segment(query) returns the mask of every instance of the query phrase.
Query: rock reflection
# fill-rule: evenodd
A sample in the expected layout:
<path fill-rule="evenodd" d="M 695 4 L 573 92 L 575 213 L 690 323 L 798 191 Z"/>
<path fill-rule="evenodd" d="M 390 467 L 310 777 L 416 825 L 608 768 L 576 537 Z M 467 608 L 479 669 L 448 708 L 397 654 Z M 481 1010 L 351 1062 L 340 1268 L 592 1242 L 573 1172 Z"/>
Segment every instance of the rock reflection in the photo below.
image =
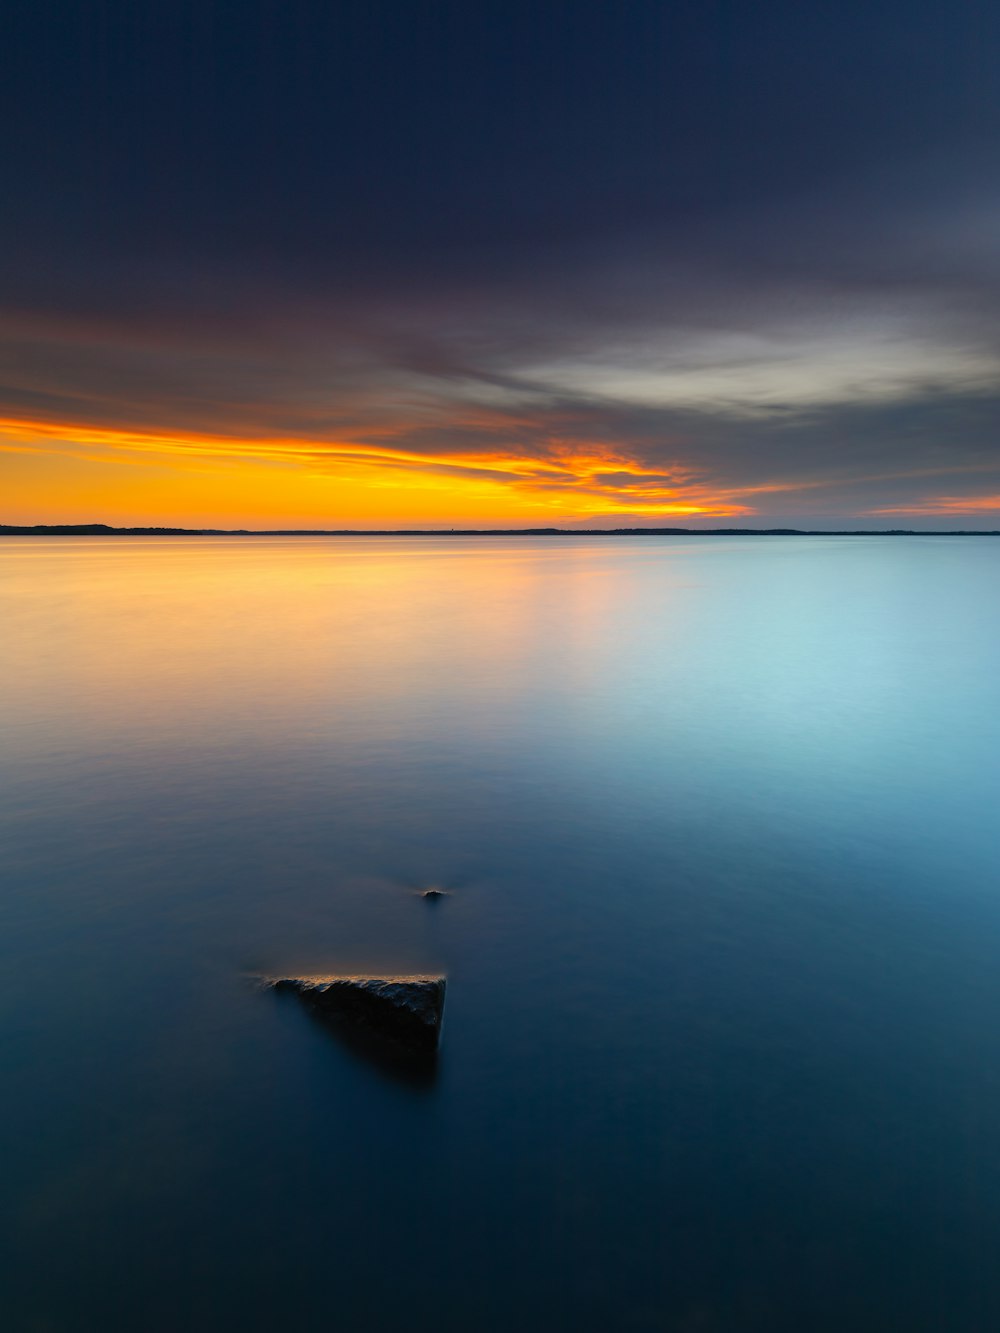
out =
<path fill-rule="evenodd" d="M 388 1081 L 421 1093 L 429 1092 L 436 1084 L 440 1062 L 438 1050 L 414 1049 L 385 1036 L 374 1029 L 352 1022 L 350 1018 L 318 1009 L 293 991 L 274 990 L 275 994 L 281 1003 L 295 1005 L 311 1023 L 335 1040 L 354 1061 L 371 1069 Z"/>

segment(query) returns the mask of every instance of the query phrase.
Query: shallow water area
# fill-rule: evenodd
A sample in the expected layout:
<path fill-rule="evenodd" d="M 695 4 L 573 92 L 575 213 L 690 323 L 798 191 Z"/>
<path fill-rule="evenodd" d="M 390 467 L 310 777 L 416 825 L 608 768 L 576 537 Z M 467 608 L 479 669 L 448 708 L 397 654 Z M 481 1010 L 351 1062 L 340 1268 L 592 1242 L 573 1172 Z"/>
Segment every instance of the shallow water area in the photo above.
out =
<path fill-rule="evenodd" d="M 4 887 L 0 896 L 4 1326 L 18 1333 L 174 1333 L 324 1322 L 343 1330 L 818 1333 L 995 1329 L 1000 1316 L 1000 867 L 995 824 L 1000 792 L 1000 542 L 985 537 L 579 538 L 10 538 L 0 541 L 0 767 Z M 420 1078 L 258 988 L 256 976 L 439 974 L 449 977 L 441 1053 Z"/>

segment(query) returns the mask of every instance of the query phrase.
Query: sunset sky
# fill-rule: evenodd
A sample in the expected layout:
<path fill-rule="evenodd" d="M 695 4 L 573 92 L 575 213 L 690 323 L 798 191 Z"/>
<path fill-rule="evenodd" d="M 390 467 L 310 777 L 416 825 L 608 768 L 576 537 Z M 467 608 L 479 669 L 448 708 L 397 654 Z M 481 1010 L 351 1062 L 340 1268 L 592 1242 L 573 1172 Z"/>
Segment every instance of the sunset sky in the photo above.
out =
<path fill-rule="evenodd" d="M 0 21 L 4 201 L 0 219 L 0 521 L 277 527 L 743 525 L 1000 528 L 1000 79 L 1000 8 L 986 0 L 779 1 L 517 0 L 12 0 Z"/>

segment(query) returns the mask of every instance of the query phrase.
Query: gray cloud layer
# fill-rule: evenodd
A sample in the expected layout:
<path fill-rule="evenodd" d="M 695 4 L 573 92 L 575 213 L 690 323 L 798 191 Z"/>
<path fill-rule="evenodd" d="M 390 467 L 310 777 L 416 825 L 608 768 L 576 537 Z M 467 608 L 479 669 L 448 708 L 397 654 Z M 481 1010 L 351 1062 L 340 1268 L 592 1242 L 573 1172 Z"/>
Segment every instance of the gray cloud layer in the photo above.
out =
<path fill-rule="evenodd" d="M 328 441 L 394 445 L 433 461 L 471 453 L 544 459 L 569 449 L 601 449 L 650 473 L 637 490 L 683 475 L 720 492 L 739 492 L 764 518 L 843 521 L 878 510 L 1000 495 L 1000 186 L 994 170 L 1000 101 L 989 67 L 997 23 L 969 23 L 945 5 L 842 5 L 833 16 L 791 5 L 735 6 L 721 14 L 641 3 L 616 20 L 598 3 L 553 8 L 549 21 L 516 2 L 479 15 L 451 5 L 435 33 L 399 14 L 398 32 L 349 2 L 330 31 L 328 8 L 303 5 L 301 30 L 276 8 L 262 46 L 233 19 L 216 64 L 195 7 L 156 11 L 146 32 L 124 8 L 112 64 L 95 83 L 68 13 L 61 46 L 41 21 L 23 16 L 19 135 L 11 148 L 22 172 L 1 237 L 0 413 L 8 417 L 302 441 L 314 466 Z M 183 63 L 196 36 L 208 74 L 192 78 Z M 230 80 L 235 51 L 257 79 Z M 971 521 L 1000 525 L 988 508 Z"/>

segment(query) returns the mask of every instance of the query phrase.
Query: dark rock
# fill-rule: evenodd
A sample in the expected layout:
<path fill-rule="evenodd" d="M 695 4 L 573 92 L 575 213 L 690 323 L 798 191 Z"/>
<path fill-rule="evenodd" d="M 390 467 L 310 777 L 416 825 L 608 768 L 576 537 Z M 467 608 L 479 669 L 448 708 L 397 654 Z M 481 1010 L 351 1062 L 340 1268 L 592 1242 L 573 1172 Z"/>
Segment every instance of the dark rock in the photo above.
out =
<path fill-rule="evenodd" d="M 436 900 L 447 896 L 446 891 L 434 887 L 421 891 L 420 896 L 425 899 L 432 900 Z"/>
<path fill-rule="evenodd" d="M 444 1005 L 446 982 L 444 977 L 404 976 L 386 978 L 368 977 L 324 977 L 279 978 L 270 983 L 275 990 L 293 992 L 319 1015 L 335 1020 L 348 1018 L 412 1049 L 432 1052 L 438 1045 Z"/>

